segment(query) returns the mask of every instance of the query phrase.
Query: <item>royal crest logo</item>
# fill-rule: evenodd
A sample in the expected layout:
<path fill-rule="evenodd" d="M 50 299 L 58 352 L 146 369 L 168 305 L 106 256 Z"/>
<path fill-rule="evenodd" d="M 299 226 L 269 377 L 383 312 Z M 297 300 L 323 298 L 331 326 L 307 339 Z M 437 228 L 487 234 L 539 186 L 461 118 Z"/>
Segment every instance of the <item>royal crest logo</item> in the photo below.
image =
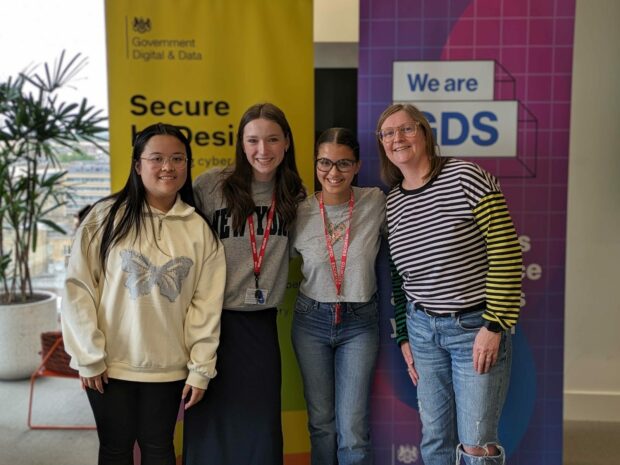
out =
<path fill-rule="evenodd" d="M 150 18 L 148 18 L 134 17 L 133 26 L 133 30 L 140 33 L 145 33 L 150 31 L 151 29 L 151 22 Z"/>
<path fill-rule="evenodd" d="M 419 453 L 417 447 L 408 444 L 406 445 L 400 445 L 397 452 L 397 459 L 399 463 L 410 464 L 415 463 L 419 457 Z"/>

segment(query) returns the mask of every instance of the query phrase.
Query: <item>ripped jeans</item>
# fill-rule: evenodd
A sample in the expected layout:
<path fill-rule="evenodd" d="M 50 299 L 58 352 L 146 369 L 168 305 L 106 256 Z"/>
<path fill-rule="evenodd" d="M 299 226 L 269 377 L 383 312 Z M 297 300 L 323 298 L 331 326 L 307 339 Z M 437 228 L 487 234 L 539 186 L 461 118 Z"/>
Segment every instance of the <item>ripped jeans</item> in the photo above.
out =
<path fill-rule="evenodd" d="M 461 464 L 461 457 L 467 465 L 503 465 L 505 461 L 504 449 L 499 445 L 497 433 L 499 420 L 508 388 L 512 353 L 510 331 L 503 331 L 497 361 L 488 373 L 481 375 L 474 370 L 472 352 L 475 337 L 483 324 L 482 311 L 476 311 L 455 317 L 432 317 L 414 308 L 413 303 L 407 302 L 407 327 L 415 364 L 419 377 L 417 392 L 422 428 L 421 454 L 425 465 L 444 465 Z M 487 445 L 496 445 L 500 455 L 473 456 L 464 452 L 463 445 L 473 447 L 478 446 L 484 449 Z"/>

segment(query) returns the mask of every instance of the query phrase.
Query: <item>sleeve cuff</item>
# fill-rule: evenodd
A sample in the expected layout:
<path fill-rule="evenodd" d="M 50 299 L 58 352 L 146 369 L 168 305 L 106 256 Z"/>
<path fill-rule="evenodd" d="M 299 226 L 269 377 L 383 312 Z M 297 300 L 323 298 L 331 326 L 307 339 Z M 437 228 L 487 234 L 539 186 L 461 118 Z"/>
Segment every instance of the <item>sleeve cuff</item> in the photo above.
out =
<path fill-rule="evenodd" d="M 210 378 L 202 375 L 194 371 L 190 371 L 186 380 L 186 384 L 202 389 L 207 389 Z"/>
<path fill-rule="evenodd" d="M 95 363 L 87 366 L 80 366 L 76 364 L 71 363 L 70 366 L 75 369 L 79 371 L 79 376 L 89 378 L 103 374 L 107 368 L 105 361 L 101 360 L 101 361 Z"/>
<path fill-rule="evenodd" d="M 485 320 L 484 325 L 489 331 L 493 332 L 498 333 L 503 331 L 503 327 L 497 322 L 493 321 Z"/>

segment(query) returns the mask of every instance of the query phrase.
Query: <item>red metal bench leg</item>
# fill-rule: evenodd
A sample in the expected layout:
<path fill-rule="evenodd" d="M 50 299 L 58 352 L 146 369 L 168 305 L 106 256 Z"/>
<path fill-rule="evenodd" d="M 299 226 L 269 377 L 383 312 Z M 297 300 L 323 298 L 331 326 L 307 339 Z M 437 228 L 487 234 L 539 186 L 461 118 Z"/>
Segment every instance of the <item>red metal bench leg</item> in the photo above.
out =
<path fill-rule="evenodd" d="M 29 428 L 35 430 L 95 430 L 97 426 L 91 425 L 52 425 L 50 424 L 36 425 L 32 423 L 32 416 L 34 392 L 35 383 L 37 378 L 42 377 L 80 378 L 77 376 L 71 376 L 51 371 L 45 369 L 45 365 L 47 361 L 62 342 L 62 337 L 60 336 L 54 343 L 38 367 L 31 376 L 30 381 L 30 387 L 27 424 Z"/>

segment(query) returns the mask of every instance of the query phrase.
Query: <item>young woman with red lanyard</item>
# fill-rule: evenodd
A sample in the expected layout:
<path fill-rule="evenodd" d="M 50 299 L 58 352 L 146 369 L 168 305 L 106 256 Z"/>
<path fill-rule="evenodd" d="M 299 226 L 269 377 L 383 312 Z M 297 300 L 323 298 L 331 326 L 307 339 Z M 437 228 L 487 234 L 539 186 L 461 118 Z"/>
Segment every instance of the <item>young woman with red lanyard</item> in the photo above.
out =
<path fill-rule="evenodd" d="M 306 195 L 296 167 L 293 137 L 284 113 L 271 103 L 253 105 L 242 116 L 238 129 L 235 165 L 229 168 L 212 170 L 198 177 L 193 185 L 197 204 L 212 222 L 225 249 L 227 272 L 216 378 L 211 383 L 200 408 L 187 412 L 184 422 L 184 461 L 186 465 L 201 464 L 236 465 L 280 465 L 283 460 L 280 393 L 281 381 L 280 355 L 276 323 L 277 308 L 283 297 L 288 279 L 289 241 L 288 226 L 294 221 L 298 204 Z"/>
<path fill-rule="evenodd" d="M 292 242 L 292 250 L 301 255 L 303 278 L 296 304 L 292 330 L 292 341 L 302 374 L 308 411 L 311 443 L 311 464 L 316 465 L 372 464 L 372 457 L 369 432 L 369 415 L 368 400 L 379 343 L 377 288 L 374 266 L 385 221 L 385 196 L 379 188 L 358 188 L 351 185 L 360 168 L 359 145 L 351 131 L 343 128 L 330 128 L 317 139 L 315 154 L 316 176 L 323 189 L 309 197 L 299 206 Z"/>

